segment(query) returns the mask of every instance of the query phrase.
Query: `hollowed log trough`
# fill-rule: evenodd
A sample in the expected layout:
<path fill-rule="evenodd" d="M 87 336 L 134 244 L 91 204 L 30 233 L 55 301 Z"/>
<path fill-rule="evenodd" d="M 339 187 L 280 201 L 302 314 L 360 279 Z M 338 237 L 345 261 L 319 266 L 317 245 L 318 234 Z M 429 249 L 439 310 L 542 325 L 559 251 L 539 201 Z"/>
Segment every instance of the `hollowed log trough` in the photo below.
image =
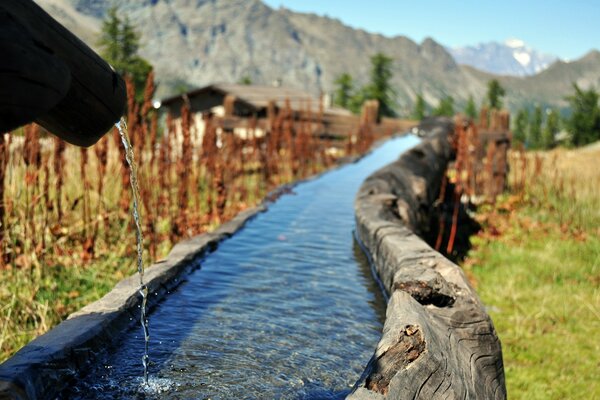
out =
<path fill-rule="evenodd" d="M 492 322 L 479 298 L 459 267 L 431 248 L 421 237 L 429 226 L 434 202 L 438 197 L 443 175 L 449 162 L 454 156 L 450 140 L 453 129 L 452 120 L 438 119 L 420 125 L 425 137 L 419 145 L 405 153 L 395 162 L 374 173 L 361 186 L 355 202 L 357 236 L 371 256 L 374 267 L 389 297 L 383 334 L 373 357 L 349 399 L 506 399 L 506 393 L 501 346 Z"/>

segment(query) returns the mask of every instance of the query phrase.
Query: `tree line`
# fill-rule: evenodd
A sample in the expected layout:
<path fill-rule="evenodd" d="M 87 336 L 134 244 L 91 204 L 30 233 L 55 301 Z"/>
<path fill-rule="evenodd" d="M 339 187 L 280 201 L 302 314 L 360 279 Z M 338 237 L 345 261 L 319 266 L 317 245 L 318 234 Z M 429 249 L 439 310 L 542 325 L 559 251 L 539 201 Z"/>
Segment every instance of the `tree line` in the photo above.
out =
<path fill-rule="evenodd" d="M 371 63 L 370 80 L 368 84 L 362 87 L 357 87 L 353 77 L 348 73 L 344 73 L 337 77 L 334 83 L 335 89 L 333 99 L 334 104 L 356 113 L 360 111 L 363 104 L 366 100 L 377 100 L 379 103 L 378 117 L 396 117 L 394 97 L 395 93 L 392 87 L 391 80 L 393 75 L 392 70 L 393 59 L 382 53 L 377 53 L 370 58 Z"/>
<path fill-rule="evenodd" d="M 555 108 L 543 108 L 538 105 L 531 109 L 523 108 L 518 111 L 514 120 L 513 133 L 514 142 L 521 143 L 528 149 L 547 149 L 556 146 L 559 141 L 570 146 L 583 146 L 591 143 L 600 140 L 600 116 L 599 95 L 595 88 L 584 90 L 574 83 L 573 88 L 574 93 L 566 98 L 569 104 L 569 108 L 564 116 Z M 567 132 L 563 137 L 556 137 L 562 131 Z"/>
<path fill-rule="evenodd" d="M 599 94 L 593 87 L 585 90 L 573 83 L 573 94 L 565 98 L 569 104 L 569 108 L 564 115 L 556 108 L 544 108 L 540 105 L 530 108 L 522 108 L 516 114 L 513 121 L 513 138 L 515 143 L 524 145 L 527 149 L 549 149 L 560 143 L 571 146 L 582 146 L 600 140 L 600 117 Z M 335 80 L 334 104 L 358 113 L 363 102 L 368 99 L 377 99 L 381 104 L 380 114 L 384 116 L 395 116 L 393 97 L 394 91 L 391 85 L 391 72 L 392 60 L 381 52 L 371 58 L 371 82 L 362 88 L 356 88 L 353 77 L 348 73 L 344 73 Z M 463 109 L 457 109 L 454 98 L 448 94 L 442 97 L 436 107 L 432 108 L 427 104 L 422 94 L 417 92 L 411 117 L 417 121 L 429 116 L 452 116 L 460 112 L 473 119 L 477 118 L 478 110 L 472 95 L 468 99 Z M 483 105 L 490 109 L 501 109 L 506 92 L 497 79 L 488 81 L 486 96 Z M 565 132 L 564 136 L 559 134 Z"/>
<path fill-rule="evenodd" d="M 426 103 L 421 93 L 417 93 L 415 103 L 411 117 L 419 121 L 428 116 L 454 116 L 457 112 L 461 112 L 470 118 L 475 119 L 478 115 L 478 110 L 472 95 L 469 96 L 464 108 L 460 110 L 456 108 L 454 98 L 449 95 L 442 96 L 436 108 L 431 109 Z M 490 80 L 488 83 L 488 88 L 485 100 L 483 106 L 492 109 L 501 109 L 503 106 L 503 98 L 506 93 L 504 89 L 497 80 Z"/>

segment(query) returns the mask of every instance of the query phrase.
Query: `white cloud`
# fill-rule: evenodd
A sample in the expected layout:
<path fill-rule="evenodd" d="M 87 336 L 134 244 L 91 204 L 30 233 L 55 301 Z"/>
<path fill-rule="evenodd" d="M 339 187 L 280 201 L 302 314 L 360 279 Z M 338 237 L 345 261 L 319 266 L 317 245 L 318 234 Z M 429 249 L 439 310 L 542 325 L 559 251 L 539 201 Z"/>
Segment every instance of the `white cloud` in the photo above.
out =
<path fill-rule="evenodd" d="M 505 45 L 512 48 L 518 48 L 523 47 L 525 46 L 525 42 L 522 40 L 514 38 L 512 38 L 505 41 Z"/>

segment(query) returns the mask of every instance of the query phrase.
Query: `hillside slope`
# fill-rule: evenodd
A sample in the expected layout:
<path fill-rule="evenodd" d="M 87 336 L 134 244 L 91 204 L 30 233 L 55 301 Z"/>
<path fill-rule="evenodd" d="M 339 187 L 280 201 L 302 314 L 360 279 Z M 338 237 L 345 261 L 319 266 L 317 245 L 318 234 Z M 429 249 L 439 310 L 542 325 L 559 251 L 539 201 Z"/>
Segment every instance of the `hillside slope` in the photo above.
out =
<path fill-rule="evenodd" d="M 490 79 L 498 79 L 509 95 L 506 102 L 509 107 L 513 109 L 520 107 L 537 104 L 565 108 L 568 104 L 565 97 L 573 93 L 573 82 L 581 87 L 587 89 L 591 87 L 600 88 L 600 52 L 594 49 L 580 59 L 572 62 L 557 61 L 547 69 L 536 75 L 524 78 L 499 76 L 479 71 L 471 67 L 461 66 L 466 73 L 475 77 L 481 81 L 486 81 Z"/>
<path fill-rule="evenodd" d="M 349 27 L 338 20 L 313 14 L 296 13 L 286 9 L 274 9 L 257 0 L 36 0 L 60 21 L 94 46 L 93 32 L 98 32 L 103 17 L 111 4 L 116 4 L 123 16 L 127 16 L 142 34 L 142 54 L 155 66 L 160 84 L 157 96 L 162 97 L 173 93 L 178 86 L 200 86 L 215 82 L 234 82 L 247 75 L 254 83 L 269 84 L 279 79 L 283 85 L 303 89 L 316 94 L 334 89 L 333 82 L 340 73 L 349 72 L 360 85 L 368 80 L 371 55 L 381 51 L 392 57 L 397 109 L 406 114 L 411 109 L 416 94 L 420 92 L 429 104 L 436 105 L 441 97 L 451 94 L 460 105 L 472 94 L 478 103 L 484 99 L 487 81 L 496 76 L 458 65 L 444 47 L 429 38 L 418 44 L 404 36 L 388 37 Z M 508 105 L 514 106 L 530 102 L 541 102 L 559 105 L 565 95 L 571 92 L 571 81 L 599 82 L 600 78 L 600 63 L 593 57 L 580 68 L 578 62 L 568 64 L 560 63 L 537 75 L 525 78 L 499 77 L 508 89 Z"/>

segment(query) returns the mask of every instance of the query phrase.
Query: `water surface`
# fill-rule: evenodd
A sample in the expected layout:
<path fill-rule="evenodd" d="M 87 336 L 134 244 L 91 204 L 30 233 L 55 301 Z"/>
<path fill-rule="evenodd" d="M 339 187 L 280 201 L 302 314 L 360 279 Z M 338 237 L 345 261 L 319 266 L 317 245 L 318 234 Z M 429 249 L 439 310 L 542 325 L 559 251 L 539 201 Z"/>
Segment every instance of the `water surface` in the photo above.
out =
<path fill-rule="evenodd" d="M 347 165 L 313 180 L 297 185 L 291 193 L 283 196 L 231 238 L 221 243 L 216 251 L 199 260 L 200 268 L 189 275 L 183 283 L 150 313 L 150 387 L 143 389 L 140 358 L 144 347 L 144 338 L 137 324 L 95 368 L 61 396 L 70 399 L 269 399 L 342 399 L 347 395 L 369 360 L 380 337 L 385 311 L 385 303 L 370 271 L 367 261 L 353 238 L 354 220 L 353 202 L 360 184 L 371 173 L 396 159 L 400 153 L 416 144 L 418 139 L 407 136 L 390 140 L 356 163 Z"/>

